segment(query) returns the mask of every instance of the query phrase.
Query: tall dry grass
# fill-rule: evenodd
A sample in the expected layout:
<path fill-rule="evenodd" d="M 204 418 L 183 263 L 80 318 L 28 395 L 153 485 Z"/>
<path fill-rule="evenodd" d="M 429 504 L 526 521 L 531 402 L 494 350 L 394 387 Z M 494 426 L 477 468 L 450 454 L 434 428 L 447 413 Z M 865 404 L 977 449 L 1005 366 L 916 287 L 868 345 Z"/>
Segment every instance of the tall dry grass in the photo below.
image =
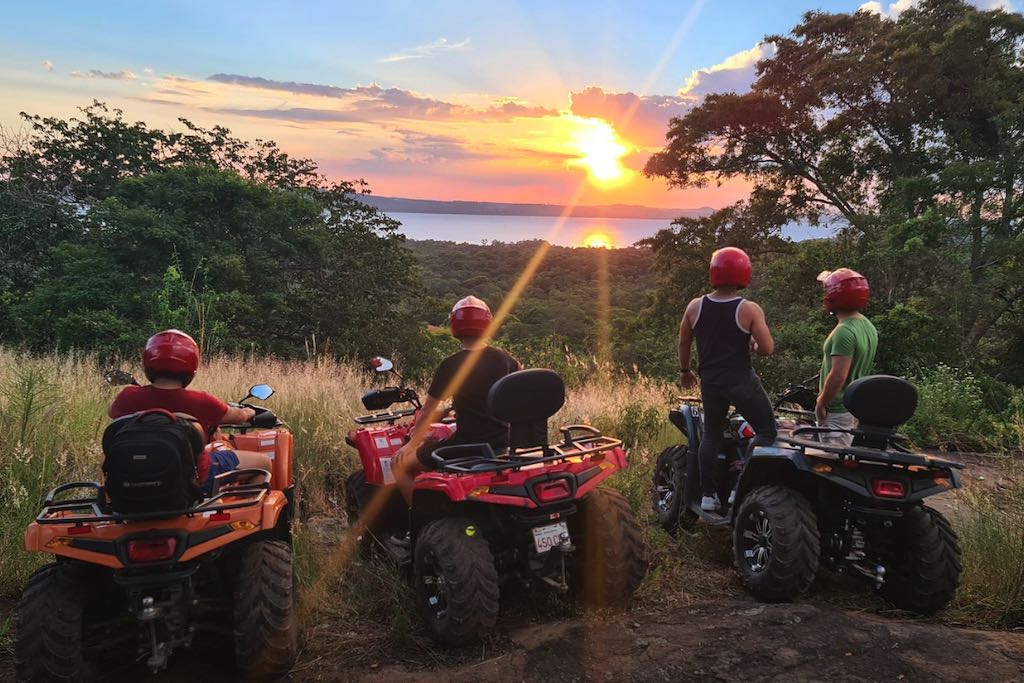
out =
<path fill-rule="evenodd" d="M 35 357 L 0 348 L 0 594 L 17 592 L 33 568 L 48 558 L 26 554 L 21 548 L 23 529 L 36 514 L 47 491 L 61 482 L 100 478 L 100 437 L 107 422 L 106 409 L 118 390 L 105 385 L 101 375 L 106 366 L 90 355 L 69 354 Z M 652 462 L 661 449 L 680 440 L 666 413 L 676 391 L 669 384 L 596 366 L 573 377 L 564 409 L 551 420 L 553 436 L 559 425 L 586 422 L 625 441 L 631 456 L 631 467 L 608 482 L 625 494 L 643 521 L 654 565 L 640 595 L 643 601 L 657 604 L 726 594 L 738 591 L 730 566 L 728 539 L 711 533 L 675 541 L 649 524 L 649 480 Z M 194 386 L 230 400 L 242 398 L 251 384 L 266 382 L 275 388 L 275 395 L 266 402 L 291 428 L 295 436 L 295 466 L 302 512 L 308 515 L 341 515 L 344 478 L 358 466 L 358 455 L 343 442 L 355 416 L 363 413 L 358 397 L 380 378 L 353 364 L 326 359 L 291 361 L 257 358 L 217 357 L 207 360 Z M 964 551 L 964 575 L 956 604 L 949 614 L 955 620 L 1002 627 L 1024 624 L 1024 573 L 1020 571 L 1024 540 L 1024 476 L 1016 476 L 1006 489 L 962 496 L 965 513 L 955 521 Z M 386 613 L 389 621 L 407 623 L 408 600 L 395 595 L 403 583 L 388 578 L 387 608 L 368 587 L 382 580 L 379 568 L 358 565 L 334 582 L 333 609 L 347 621 L 358 613 L 371 622 Z M 319 570 L 319 561 L 331 549 L 312 541 L 301 523 L 296 528 L 296 548 L 306 584 Z M 388 640 L 400 643 L 405 636 L 390 629 Z M 129 364 L 122 369 L 140 372 Z"/>

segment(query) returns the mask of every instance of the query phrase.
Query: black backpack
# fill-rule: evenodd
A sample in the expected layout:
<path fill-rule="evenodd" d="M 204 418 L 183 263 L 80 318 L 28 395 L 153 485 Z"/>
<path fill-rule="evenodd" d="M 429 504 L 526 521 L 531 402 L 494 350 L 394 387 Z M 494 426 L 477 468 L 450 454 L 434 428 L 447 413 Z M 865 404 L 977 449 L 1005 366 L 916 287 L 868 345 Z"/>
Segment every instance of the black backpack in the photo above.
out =
<path fill-rule="evenodd" d="M 189 420 L 162 409 L 143 411 L 114 420 L 105 430 L 102 441 L 104 456 L 102 468 L 105 476 L 104 486 L 114 511 L 124 513 L 156 512 L 187 509 L 203 498 L 197 475 L 197 460 L 204 447 L 202 435 Z"/>

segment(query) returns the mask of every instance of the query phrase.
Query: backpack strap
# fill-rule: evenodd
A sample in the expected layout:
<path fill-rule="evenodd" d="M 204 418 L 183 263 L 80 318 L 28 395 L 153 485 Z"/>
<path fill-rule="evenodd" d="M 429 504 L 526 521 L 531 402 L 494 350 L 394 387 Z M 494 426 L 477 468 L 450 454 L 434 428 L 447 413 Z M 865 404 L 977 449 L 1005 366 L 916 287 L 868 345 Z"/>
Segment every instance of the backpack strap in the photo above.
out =
<path fill-rule="evenodd" d="M 178 420 L 178 416 L 166 409 L 160 408 L 154 408 L 150 409 L 135 412 L 135 417 L 143 417 L 150 414 L 161 414 L 167 417 L 171 422 L 175 422 Z"/>

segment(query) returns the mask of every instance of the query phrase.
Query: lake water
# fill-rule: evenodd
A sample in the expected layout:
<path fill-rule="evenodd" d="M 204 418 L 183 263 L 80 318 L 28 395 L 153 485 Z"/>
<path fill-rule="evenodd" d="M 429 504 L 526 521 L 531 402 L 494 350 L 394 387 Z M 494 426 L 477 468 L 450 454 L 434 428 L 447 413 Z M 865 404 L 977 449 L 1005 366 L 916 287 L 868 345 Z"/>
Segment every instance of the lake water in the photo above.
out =
<path fill-rule="evenodd" d="M 565 220 L 559 231 L 554 231 L 558 221 L 557 217 L 408 213 L 390 213 L 389 215 L 402 223 L 401 231 L 411 240 L 438 240 L 479 244 L 483 240 L 491 241 L 514 242 L 526 240 L 545 239 L 552 243 L 567 246 L 579 246 L 589 234 L 602 233 L 609 236 L 616 247 L 628 246 L 643 238 L 653 236 L 658 230 L 669 227 L 671 221 L 659 219 L 587 218 L 574 217 Z M 783 234 L 797 241 L 815 237 L 829 236 L 825 229 L 794 224 L 784 228 Z"/>

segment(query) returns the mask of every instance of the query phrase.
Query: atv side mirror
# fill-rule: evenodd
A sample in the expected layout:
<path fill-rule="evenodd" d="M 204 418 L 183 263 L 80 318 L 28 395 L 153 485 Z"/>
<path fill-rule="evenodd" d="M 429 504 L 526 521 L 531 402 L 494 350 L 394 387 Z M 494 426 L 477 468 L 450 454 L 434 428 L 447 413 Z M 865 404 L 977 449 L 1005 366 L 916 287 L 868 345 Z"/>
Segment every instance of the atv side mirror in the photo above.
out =
<path fill-rule="evenodd" d="M 110 386 L 139 385 L 131 373 L 117 369 L 112 369 L 104 372 L 103 377 L 105 382 Z"/>
<path fill-rule="evenodd" d="M 273 395 L 274 391 L 268 384 L 258 384 L 253 386 L 249 390 L 249 396 L 261 400 L 265 400 Z"/>
<path fill-rule="evenodd" d="M 371 359 L 370 363 L 376 372 L 382 373 L 391 371 L 394 367 L 393 362 L 388 359 L 379 356 Z"/>

